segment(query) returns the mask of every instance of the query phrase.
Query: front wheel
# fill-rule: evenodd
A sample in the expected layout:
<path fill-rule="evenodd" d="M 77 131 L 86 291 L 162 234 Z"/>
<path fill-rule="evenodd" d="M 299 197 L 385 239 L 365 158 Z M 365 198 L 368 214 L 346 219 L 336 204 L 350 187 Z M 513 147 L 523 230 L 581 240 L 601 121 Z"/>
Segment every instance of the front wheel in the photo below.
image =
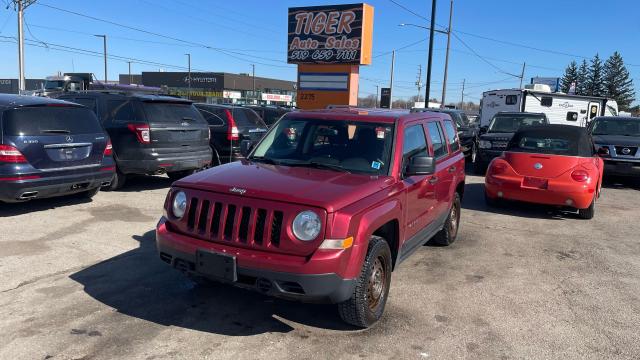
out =
<path fill-rule="evenodd" d="M 358 327 L 365 328 L 369 327 L 379 320 L 383 313 L 387 299 L 390 285 L 392 264 L 391 253 L 389 246 L 384 238 L 377 236 L 372 236 L 370 240 L 366 257 L 351 298 L 337 305 L 340 316 L 345 322 Z"/>
<path fill-rule="evenodd" d="M 579 209 L 578 212 L 578 216 L 583 219 L 588 220 L 593 218 L 595 213 L 595 196 L 589 207 L 585 209 Z"/>
<path fill-rule="evenodd" d="M 452 244 L 456 240 L 458 232 L 459 227 L 461 204 L 460 197 L 457 191 L 454 196 L 454 200 L 448 214 L 447 218 L 443 227 L 432 239 L 432 243 L 438 245 L 447 246 Z"/>

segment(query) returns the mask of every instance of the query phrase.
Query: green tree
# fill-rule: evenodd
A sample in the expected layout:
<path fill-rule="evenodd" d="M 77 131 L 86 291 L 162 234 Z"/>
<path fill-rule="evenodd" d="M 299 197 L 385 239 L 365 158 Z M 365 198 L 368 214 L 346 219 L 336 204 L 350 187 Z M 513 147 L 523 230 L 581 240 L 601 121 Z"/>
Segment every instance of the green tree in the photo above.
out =
<path fill-rule="evenodd" d="M 591 96 L 605 96 L 605 88 L 603 80 L 604 75 L 603 70 L 603 65 L 601 60 L 598 54 L 596 54 L 593 59 L 592 59 L 588 70 L 588 74 L 586 84 L 586 95 Z"/>
<path fill-rule="evenodd" d="M 587 93 L 587 89 L 586 87 L 588 82 L 589 68 L 587 63 L 586 60 L 583 60 L 579 68 L 578 72 L 576 90 L 576 94 L 579 95 L 586 95 Z"/>
<path fill-rule="evenodd" d="M 566 93 L 568 93 L 571 87 L 572 83 L 577 83 L 578 77 L 578 67 L 576 62 L 573 61 L 566 67 L 564 75 L 561 80 L 560 91 Z"/>
<path fill-rule="evenodd" d="M 633 82 L 621 56 L 617 51 L 606 60 L 604 67 L 604 76 L 605 96 L 615 99 L 619 106 L 620 110 L 627 111 L 635 99 L 635 94 Z"/>

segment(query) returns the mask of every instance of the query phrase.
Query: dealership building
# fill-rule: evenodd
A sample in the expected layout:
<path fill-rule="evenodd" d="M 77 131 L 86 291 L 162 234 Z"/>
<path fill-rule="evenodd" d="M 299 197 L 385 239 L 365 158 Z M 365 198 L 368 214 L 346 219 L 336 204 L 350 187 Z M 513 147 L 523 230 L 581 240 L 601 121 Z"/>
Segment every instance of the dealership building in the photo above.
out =
<path fill-rule="evenodd" d="M 144 72 L 134 75 L 122 74 L 118 77 L 120 84 L 139 84 L 150 86 L 166 88 L 168 93 L 201 102 L 225 104 L 226 103 L 255 103 L 271 105 L 294 105 L 296 94 L 296 82 L 259 77 L 254 77 L 249 74 L 240 74 L 205 72 L 191 72 L 190 78 L 188 72 Z"/>

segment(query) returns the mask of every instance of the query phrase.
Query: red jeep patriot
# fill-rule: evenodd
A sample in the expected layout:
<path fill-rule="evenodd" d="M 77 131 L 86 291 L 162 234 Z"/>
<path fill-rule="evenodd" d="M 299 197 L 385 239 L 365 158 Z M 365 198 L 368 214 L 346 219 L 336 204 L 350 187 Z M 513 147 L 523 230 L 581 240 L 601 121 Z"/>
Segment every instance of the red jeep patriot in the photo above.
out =
<path fill-rule="evenodd" d="M 455 125 L 447 114 L 426 112 L 414 113 L 350 109 L 292 112 L 279 121 L 256 146 L 242 142 L 246 159 L 207 170 L 175 182 L 166 197 L 164 214 L 157 227 L 157 246 L 161 260 L 197 279 L 212 279 L 252 289 L 275 296 L 312 302 L 336 302 L 343 321 L 360 327 L 369 327 L 381 317 L 388 295 L 392 270 L 428 240 L 446 246 L 456 239 L 460 216 L 460 204 L 464 189 L 464 160 L 458 140 Z"/>

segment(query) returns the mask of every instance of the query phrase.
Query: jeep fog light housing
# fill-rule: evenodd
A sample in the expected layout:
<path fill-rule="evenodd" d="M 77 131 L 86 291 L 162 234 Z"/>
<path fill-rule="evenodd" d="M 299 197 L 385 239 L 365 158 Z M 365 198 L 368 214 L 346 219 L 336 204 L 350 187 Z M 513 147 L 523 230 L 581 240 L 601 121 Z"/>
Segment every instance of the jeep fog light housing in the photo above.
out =
<path fill-rule="evenodd" d="M 172 214 L 177 218 L 181 218 L 184 216 L 187 204 L 187 199 L 186 195 L 183 191 L 179 191 L 174 195 L 172 205 Z"/>
<path fill-rule="evenodd" d="M 484 140 L 480 140 L 478 146 L 479 144 L 479 148 L 484 149 L 490 149 L 492 148 L 492 144 L 491 141 Z"/>
<path fill-rule="evenodd" d="M 293 221 L 292 228 L 294 234 L 299 240 L 306 241 L 310 241 L 314 239 L 319 235 L 321 228 L 321 222 L 319 216 L 315 212 L 306 210 L 308 211 L 303 211 L 297 215 Z"/>

